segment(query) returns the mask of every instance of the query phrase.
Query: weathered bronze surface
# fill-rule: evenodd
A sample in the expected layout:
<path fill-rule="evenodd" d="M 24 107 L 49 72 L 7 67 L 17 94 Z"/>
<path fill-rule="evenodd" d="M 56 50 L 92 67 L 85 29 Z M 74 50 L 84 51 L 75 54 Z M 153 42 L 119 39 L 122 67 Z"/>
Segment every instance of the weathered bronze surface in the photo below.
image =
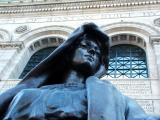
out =
<path fill-rule="evenodd" d="M 98 79 L 107 71 L 109 56 L 109 37 L 101 31 L 96 25 L 92 23 L 88 23 L 83 25 L 75 30 L 65 42 L 60 46 L 47 58 L 43 61 L 37 66 L 15 87 L 11 89 L 0 95 L 0 113 L 1 119 L 6 120 L 160 120 L 160 117 L 156 116 L 147 115 L 135 101 L 125 96 L 118 91 L 111 83 L 107 81 L 102 81 Z"/>

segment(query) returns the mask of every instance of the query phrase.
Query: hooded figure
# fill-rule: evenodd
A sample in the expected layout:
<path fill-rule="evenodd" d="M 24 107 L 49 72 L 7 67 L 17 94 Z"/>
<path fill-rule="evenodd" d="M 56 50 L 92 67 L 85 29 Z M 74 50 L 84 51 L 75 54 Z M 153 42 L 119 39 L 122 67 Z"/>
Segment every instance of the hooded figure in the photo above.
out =
<path fill-rule="evenodd" d="M 96 25 L 92 23 L 88 23 L 83 25 L 74 31 L 68 39 L 62 44 L 48 57 L 38 65 L 29 73 L 26 76 L 16 87 L 7 91 L 0 96 L 0 109 L 1 119 L 8 120 L 29 120 L 33 119 L 40 120 L 160 120 L 160 118 L 153 116 L 146 115 L 139 105 L 133 100 L 121 94 L 110 82 L 104 81 L 99 80 L 100 77 L 105 74 L 106 69 L 107 70 L 109 58 L 109 37 L 101 31 L 99 29 Z"/>

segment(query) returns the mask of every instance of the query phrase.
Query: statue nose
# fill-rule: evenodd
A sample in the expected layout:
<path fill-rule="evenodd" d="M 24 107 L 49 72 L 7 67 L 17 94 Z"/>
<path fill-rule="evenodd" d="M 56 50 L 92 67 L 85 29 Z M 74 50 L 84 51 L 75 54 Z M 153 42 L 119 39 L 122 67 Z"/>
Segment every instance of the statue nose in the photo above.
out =
<path fill-rule="evenodd" d="M 95 50 L 92 48 L 91 48 L 87 51 L 91 54 L 94 55 L 95 54 Z"/>

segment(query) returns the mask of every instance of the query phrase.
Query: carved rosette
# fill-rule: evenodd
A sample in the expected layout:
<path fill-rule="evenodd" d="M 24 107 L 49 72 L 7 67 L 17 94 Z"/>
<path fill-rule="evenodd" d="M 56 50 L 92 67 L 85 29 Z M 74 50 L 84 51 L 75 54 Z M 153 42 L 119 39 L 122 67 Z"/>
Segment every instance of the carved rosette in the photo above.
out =
<path fill-rule="evenodd" d="M 15 33 L 20 34 L 27 32 L 29 29 L 30 28 L 26 25 L 22 25 L 24 26 L 20 26 L 15 29 Z"/>

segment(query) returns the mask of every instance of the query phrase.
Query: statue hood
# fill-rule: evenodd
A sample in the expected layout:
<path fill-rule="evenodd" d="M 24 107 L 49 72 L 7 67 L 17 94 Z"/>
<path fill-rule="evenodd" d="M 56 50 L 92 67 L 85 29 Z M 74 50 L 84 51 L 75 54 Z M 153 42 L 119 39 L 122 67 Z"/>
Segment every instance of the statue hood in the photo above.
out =
<path fill-rule="evenodd" d="M 73 53 L 74 48 L 77 44 L 81 42 L 81 39 L 78 38 L 82 37 L 85 34 L 91 35 L 92 36 L 98 38 L 98 41 L 100 44 L 102 56 L 101 57 L 101 61 L 103 68 L 98 74 L 99 77 L 103 75 L 104 73 L 104 69 L 108 69 L 108 63 L 109 57 L 108 59 L 109 53 L 109 37 L 103 32 L 93 23 L 88 23 L 86 24 L 85 24 L 76 29 L 69 37 L 69 38 L 58 47 L 45 59 L 41 62 L 27 74 L 24 78 L 19 84 L 21 84 L 28 83 L 30 86 L 35 87 L 40 87 L 47 84 L 52 84 L 57 83 L 58 80 L 54 80 L 56 79 L 58 74 L 62 74 L 63 73 L 63 69 L 65 69 L 65 63 L 64 58 L 68 56 L 72 51 Z"/>

